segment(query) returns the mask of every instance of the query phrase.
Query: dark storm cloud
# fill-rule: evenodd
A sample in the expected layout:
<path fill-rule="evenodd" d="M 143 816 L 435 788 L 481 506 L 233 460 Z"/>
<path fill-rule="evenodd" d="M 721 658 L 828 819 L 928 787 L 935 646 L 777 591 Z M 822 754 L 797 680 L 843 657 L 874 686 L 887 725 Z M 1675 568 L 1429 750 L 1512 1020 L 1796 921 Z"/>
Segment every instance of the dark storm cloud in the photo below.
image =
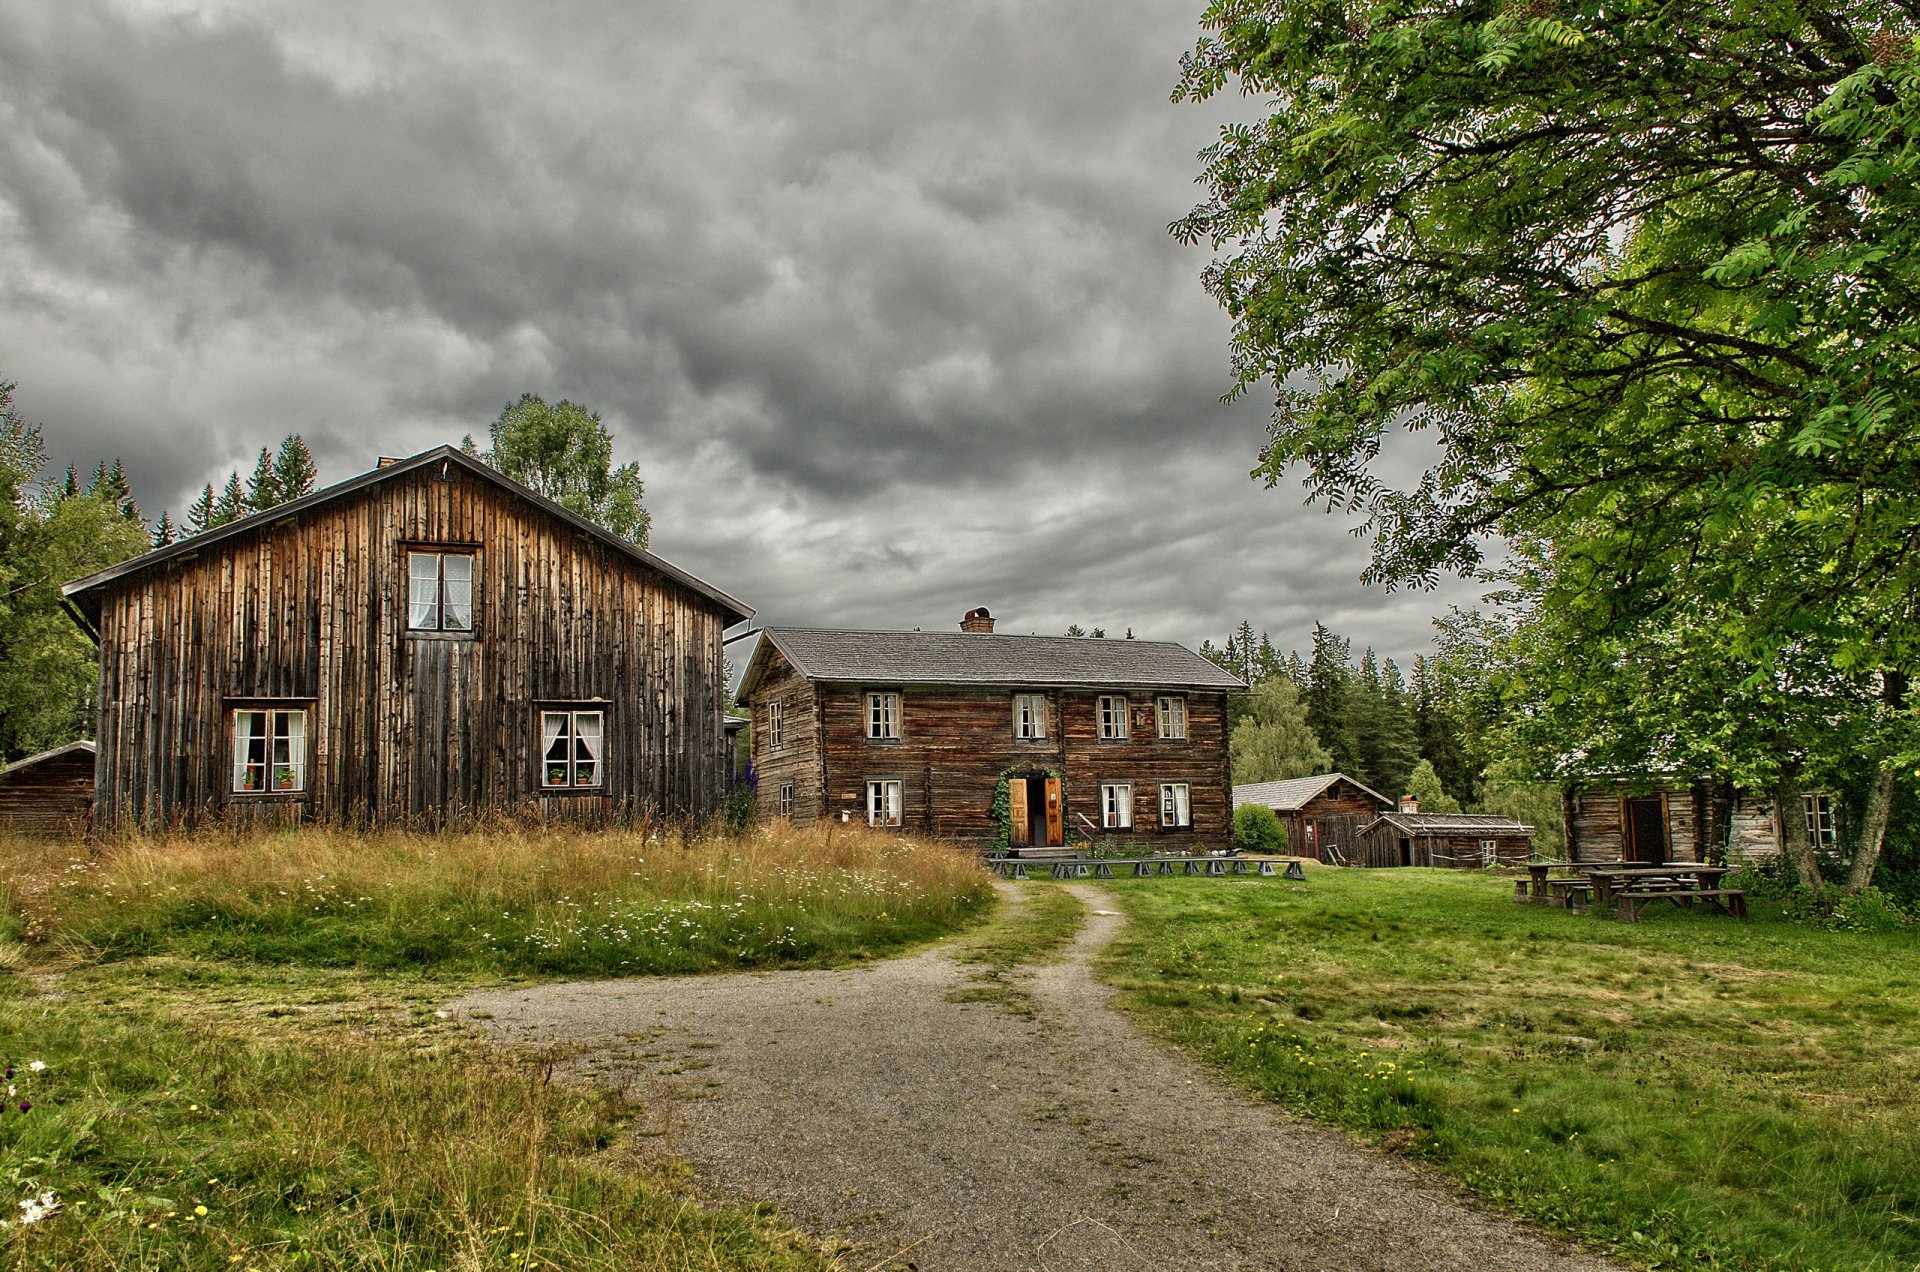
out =
<path fill-rule="evenodd" d="M 1366 554 L 1344 524 L 1245 479 L 1262 432 L 1258 404 L 1223 407 L 1226 324 L 1195 281 L 1204 259 L 1167 239 L 1217 114 L 1166 103 L 1198 6 L 1174 3 L 792 4 L 735 8 L 657 4 L 191 5 L 49 3 L 20 15 L 0 56 L 0 364 L 65 460 L 123 454 L 150 508 L 173 506 L 290 429 L 305 434 L 333 479 L 389 454 L 476 433 L 521 390 L 596 406 L 648 474 L 658 549 L 756 603 L 770 621 L 943 626 L 983 602 L 1020 630 L 1057 630 L 1072 621 L 1195 641 L 1245 616 L 1294 643 L 1315 617 L 1395 651 L 1422 645 L 1436 598 L 1370 594 L 1354 581 Z"/>

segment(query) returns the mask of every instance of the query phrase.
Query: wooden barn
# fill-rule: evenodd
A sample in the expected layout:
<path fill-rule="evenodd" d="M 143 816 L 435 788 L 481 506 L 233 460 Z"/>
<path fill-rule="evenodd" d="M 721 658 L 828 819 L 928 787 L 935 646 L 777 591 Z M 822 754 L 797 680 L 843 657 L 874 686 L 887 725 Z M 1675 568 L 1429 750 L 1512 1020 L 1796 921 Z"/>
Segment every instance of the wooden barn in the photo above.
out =
<path fill-rule="evenodd" d="M 1362 830 L 1360 856 L 1353 864 L 1370 867 L 1425 866 L 1444 868 L 1472 868 L 1525 865 L 1531 858 L 1535 828 L 1497 815 L 1394 812 L 1382 815 Z"/>
<path fill-rule="evenodd" d="M 19 760 L 0 769 L 0 830 L 43 835 L 70 835 L 84 832 L 88 826 L 95 786 L 95 743 L 81 740 Z"/>
<path fill-rule="evenodd" d="M 1178 643 L 994 634 L 991 614 L 976 608 L 955 632 L 883 632 L 766 628 L 743 676 L 739 699 L 753 711 L 752 755 L 762 812 L 804 823 L 830 818 L 906 828 L 990 848 L 1002 840 L 1014 849 L 1105 839 L 1136 839 L 1151 849 L 1224 848 L 1230 840 L 1230 773 L 1227 744 L 1227 697 L 1246 688 L 1242 682 Z"/>
<path fill-rule="evenodd" d="M 705 817 L 721 807 L 729 787 L 723 630 L 752 612 L 726 594 L 449 447 L 436 448 L 67 584 L 67 597 L 100 644 L 95 821 L 101 828 L 207 820 L 438 824 L 494 811 L 590 823 L 648 815 Z"/>
<path fill-rule="evenodd" d="M 1346 775 L 1336 773 L 1242 785 L 1233 788 L 1233 807 L 1252 804 L 1268 807 L 1275 812 L 1287 832 L 1287 853 L 1334 864 L 1349 864 L 1358 852 L 1361 830 L 1395 805 L 1392 801 Z"/>
<path fill-rule="evenodd" d="M 1568 859 L 1573 861 L 1646 863 L 1728 861 L 1736 863 L 1776 856 L 1785 836 L 1773 800 L 1712 779 L 1660 776 L 1636 778 L 1591 778 L 1569 786 L 1562 797 Z M 1827 792 L 1807 792 L 1795 812 L 1805 820 L 1812 843 L 1831 848 L 1837 843 L 1836 800 Z"/>

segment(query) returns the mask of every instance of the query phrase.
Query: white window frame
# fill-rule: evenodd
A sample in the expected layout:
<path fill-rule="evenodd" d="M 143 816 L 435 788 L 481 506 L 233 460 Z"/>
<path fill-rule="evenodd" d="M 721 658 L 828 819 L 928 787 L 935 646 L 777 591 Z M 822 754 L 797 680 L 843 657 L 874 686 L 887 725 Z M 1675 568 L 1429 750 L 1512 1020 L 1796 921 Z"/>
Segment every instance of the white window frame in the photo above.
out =
<path fill-rule="evenodd" d="M 777 790 L 776 800 L 777 806 L 777 814 L 780 818 L 791 819 L 794 809 L 794 786 L 791 782 L 780 784 Z"/>
<path fill-rule="evenodd" d="M 605 785 L 606 750 L 605 707 L 577 707 L 540 708 L 539 719 L 540 732 L 539 781 L 542 791 L 591 791 L 603 789 Z M 580 769 L 591 765 L 591 780 L 580 780 Z M 556 765 L 564 770 L 563 779 L 557 782 L 551 779 Z M 567 754 L 556 759 L 551 754 L 556 746 L 563 746 Z M 582 728 L 591 723 L 592 729 Z"/>
<path fill-rule="evenodd" d="M 1480 844 L 1482 865 L 1488 867 L 1498 865 L 1498 841 L 1494 839 L 1483 839 Z"/>
<path fill-rule="evenodd" d="M 784 749 L 784 699 L 774 698 L 767 703 L 767 748 L 770 753 Z"/>
<path fill-rule="evenodd" d="M 303 794 L 307 788 L 308 707 L 240 706 L 232 710 L 233 763 L 231 777 L 231 792 L 238 795 Z M 281 787 L 277 776 L 282 769 L 291 770 L 291 785 Z M 248 786 L 248 779 L 257 775 L 258 785 Z"/>
<path fill-rule="evenodd" d="M 407 600 L 407 627 L 408 631 L 471 634 L 475 631 L 474 583 L 477 570 L 477 554 L 470 549 L 455 548 L 414 547 L 407 550 L 408 595 Z M 465 590 L 465 623 L 449 621 L 449 598 L 461 585 Z M 454 558 L 465 562 L 466 578 L 462 580 L 448 580 L 446 563 Z M 423 600 L 420 594 L 423 586 L 431 583 L 432 598 Z M 432 562 L 432 578 L 421 572 L 421 564 Z M 420 611 L 427 606 L 424 617 Z"/>
<path fill-rule="evenodd" d="M 1045 694 L 1016 694 L 1013 699 L 1014 729 L 1015 739 L 1025 741 L 1045 741 L 1048 737 L 1047 704 Z"/>
<path fill-rule="evenodd" d="M 1133 828 L 1132 784 L 1128 782 L 1106 783 L 1100 785 L 1103 829 L 1116 830 L 1129 830 Z"/>
<path fill-rule="evenodd" d="M 869 741 L 897 741 L 900 737 L 901 709 L 901 695 L 896 692 L 884 692 L 876 691 L 866 693 L 866 734 Z"/>
<path fill-rule="evenodd" d="M 1156 714 L 1158 737 L 1163 740 L 1186 740 L 1188 736 L 1187 701 L 1183 695 L 1160 695 L 1156 701 Z"/>
<path fill-rule="evenodd" d="M 904 781 L 897 778 L 867 780 L 867 821 L 869 826 L 884 828 L 896 828 L 902 826 L 904 821 Z"/>
<path fill-rule="evenodd" d="M 1802 809 L 1808 830 L 1809 842 L 1816 847 L 1835 848 L 1838 844 L 1837 822 L 1832 796 L 1826 792 L 1805 793 L 1802 797 Z"/>
<path fill-rule="evenodd" d="M 1191 811 L 1191 783 L 1163 783 L 1160 788 L 1161 808 L 1161 825 L 1163 829 L 1190 829 L 1192 824 Z"/>
<path fill-rule="evenodd" d="M 1098 736 L 1100 740 L 1128 740 L 1130 736 L 1130 704 L 1126 695 L 1100 695 L 1095 702 L 1098 725 Z"/>

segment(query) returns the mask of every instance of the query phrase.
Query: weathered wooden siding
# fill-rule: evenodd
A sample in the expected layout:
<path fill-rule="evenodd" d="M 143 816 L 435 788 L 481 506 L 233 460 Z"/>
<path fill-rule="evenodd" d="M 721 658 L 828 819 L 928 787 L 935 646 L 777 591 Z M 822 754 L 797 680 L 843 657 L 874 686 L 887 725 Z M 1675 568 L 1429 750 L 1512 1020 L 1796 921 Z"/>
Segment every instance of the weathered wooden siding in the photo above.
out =
<path fill-rule="evenodd" d="M 1287 853 L 1325 862 L 1352 863 L 1361 851 L 1361 830 L 1389 809 L 1353 783 L 1342 779 L 1295 811 L 1280 813 L 1288 833 Z"/>
<path fill-rule="evenodd" d="M 1729 819 L 1728 857 L 1734 863 L 1775 857 L 1781 853 L 1781 831 L 1771 799 L 1746 793 L 1736 793 L 1733 798 Z"/>
<path fill-rule="evenodd" d="M 1121 742 L 1099 740 L 1095 691 L 872 685 L 807 685 L 777 656 L 755 691 L 751 702 L 758 735 L 771 697 L 805 701 L 806 710 L 788 709 L 785 753 L 771 756 L 756 736 L 760 808 L 771 812 L 781 780 L 795 783 L 796 821 L 818 816 L 864 821 L 868 780 L 901 780 L 905 829 L 989 846 L 998 834 L 991 810 L 1001 773 L 1010 770 L 1063 773 L 1067 839 L 1082 842 L 1100 833 L 1100 788 L 1106 782 L 1132 782 L 1135 829 L 1112 833 L 1161 847 L 1222 846 L 1231 837 L 1230 788 L 1225 693 L 1187 693 L 1188 739 L 1158 740 L 1154 693 L 1131 693 L 1132 737 Z M 868 691 L 901 693 L 900 739 L 874 742 L 866 737 L 865 695 Z M 1048 704 L 1048 737 L 1037 742 L 1014 737 L 1013 694 L 1040 691 Z M 1159 827 L 1159 785 L 1165 782 L 1189 783 L 1191 828 L 1165 831 Z"/>
<path fill-rule="evenodd" d="M 723 611 L 716 603 L 480 477 L 437 465 L 401 475 L 111 584 L 100 608 L 101 679 L 96 815 L 103 824 L 197 821 L 212 816 L 267 822 L 303 819 L 434 823 L 488 811 L 530 811 L 574 822 L 655 813 L 705 816 L 725 799 Z M 310 707 L 307 791 L 298 796 L 230 794 L 233 708 L 275 702 Z M 409 546 L 471 547 L 475 554 L 473 636 L 407 631 L 405 553 Z M 606 714 L 602 789 L 596 794 L 541 794 L 539 703 L 603 703 Z"/>
<path fill-rule="evenodd" d="M 1716 841 L 1711 791 L 1704 782 L 1628 789 L 1623 788 L 1576 790 L 1567 797 L 1567 851 L 1569 860 L 1599 863 L 1626 860 L 1626 801 L 1635 798 L 1660 798 L 1664 799 L 1668 858 L 1674 861 L 1706 861 Z"/>
<path fill-rule="evenodd" d="M 1532 857 L 1532 839 L 1515 836 L 1489 836 L 1472 833 L 1409 835 L 1389 823 L 1378 823 L 1362 836 L 1358 857 L 1351 864 L 1373 868 L 1387 868 L 1405 865 L 1462 869 L 1479 869 L 1487 865 L 1482 844 L 1491 838 L 1495 845 L 1495 865 L 1510 867 L 1524 866 Z M 1403 857 L 1403 840 L 1408 851 Z"/>
<path fill-rule="evenodd" d="M 795 824 L 810 824 L 822 818 L 825 809 L 818 697 L 811 683 L 794 671 L 777 649 L 771 652 L 752 704 L 752 759 L 757 783 L 756 802 L 761 816 L 777 816 L 780 786 L 790 783 L 794 789 L 792 818 Z M 782 746 L 773 750 L 768 725 L 771 702 L 783 703 Z"/>
<path fill-rule="evenodd" d="M 0 776 L 0 829 L 40 835 L 68 835 L 86 830 L 94 792 L 94 754 L 78 750 L 60 754 Z"/>

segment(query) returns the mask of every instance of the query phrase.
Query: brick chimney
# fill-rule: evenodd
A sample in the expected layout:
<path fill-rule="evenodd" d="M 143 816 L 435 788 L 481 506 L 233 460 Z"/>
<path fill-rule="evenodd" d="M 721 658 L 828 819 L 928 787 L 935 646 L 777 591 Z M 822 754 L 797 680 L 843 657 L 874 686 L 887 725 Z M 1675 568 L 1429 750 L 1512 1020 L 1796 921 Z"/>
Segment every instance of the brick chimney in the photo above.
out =
<path fill-rule="evenodd" d="M 978 634 L 991 634 L 995 627 L 995 620 L 986 607 L 976 607 L 966 613 L 959 626 L 963 632 Z"/>
<path fill-rule="evenodd" d="M 1399 802 L 1398 811 L 1403 814 L 1417 814 L 1419 810 L 1419 802 L 1417 798 L 1411 795 L 1403 795 Z"/>

